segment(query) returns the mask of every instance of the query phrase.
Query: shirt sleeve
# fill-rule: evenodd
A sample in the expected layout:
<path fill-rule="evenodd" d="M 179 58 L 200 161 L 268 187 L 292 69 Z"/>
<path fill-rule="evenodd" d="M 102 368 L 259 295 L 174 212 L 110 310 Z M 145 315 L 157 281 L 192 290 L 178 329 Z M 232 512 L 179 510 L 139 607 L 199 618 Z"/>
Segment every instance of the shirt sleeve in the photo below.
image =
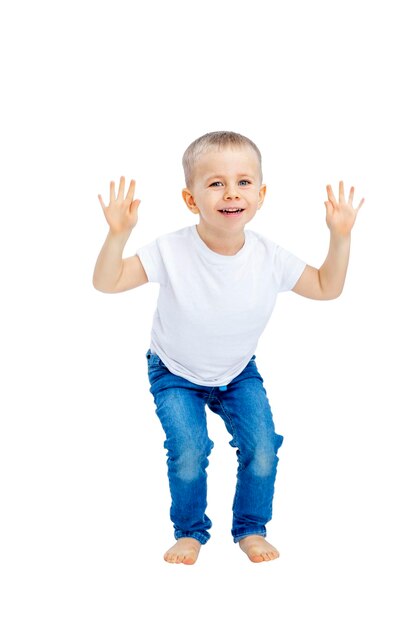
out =
<path fill-rule="evenodd" d="M 306 266 L 306 263 L 285 249 L 277 245 L 276 247 L 274 259 L 274 273 L 278 292 L 290 291 L 295 285 L 302 274 Z"/>
<path fill-rule="evenodd" d="M 159 246 L 158 240 L 156 240 L 151 243 L 141 247 L 136 252 L 136 254 L 139 258 L 145 270 L 149 282 L 158 283 L 164 283 L 164 265 Z"/>

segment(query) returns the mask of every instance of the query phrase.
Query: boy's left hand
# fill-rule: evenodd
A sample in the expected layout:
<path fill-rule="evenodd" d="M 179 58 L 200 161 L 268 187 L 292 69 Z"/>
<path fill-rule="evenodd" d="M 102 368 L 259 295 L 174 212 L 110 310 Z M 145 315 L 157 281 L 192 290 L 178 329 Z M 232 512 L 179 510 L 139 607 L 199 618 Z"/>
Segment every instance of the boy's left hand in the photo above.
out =
<path fill-rule="evenodd" d="M 343 181 L 339 181 L 339 201 L 336 200 L 331 185 L 327 185 L 328 201 L 325 201 L 326 211 L 326 222 L 332 234 L 342 236 L 346 236 L 350 234 L 356 219 L 359 210 L 364 202 L 363 197 L 356 209 L 353 206 L 354 187 L 351 187 L 348 200 L 345 200 L 344 191 L 344 186 Z"/>

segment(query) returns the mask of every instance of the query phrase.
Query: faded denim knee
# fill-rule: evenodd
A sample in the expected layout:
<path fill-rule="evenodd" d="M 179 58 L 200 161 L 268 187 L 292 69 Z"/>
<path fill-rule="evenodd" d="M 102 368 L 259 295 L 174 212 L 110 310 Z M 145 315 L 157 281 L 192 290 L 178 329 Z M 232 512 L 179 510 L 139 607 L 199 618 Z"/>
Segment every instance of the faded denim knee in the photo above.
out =
<path fill-rule="evenodd" d="M 186 482 L 192 482 L 199 479 L 206 469 L 208 465 L 208 459 L 214 444 L 208 437 L 203 446 L 190 439 L 185 440 L 173 447 L 169 445 L 168 441 L 165 442 L 165 447 L 167 451 L 169 470 L 176 474 L 177 479 Z"/>

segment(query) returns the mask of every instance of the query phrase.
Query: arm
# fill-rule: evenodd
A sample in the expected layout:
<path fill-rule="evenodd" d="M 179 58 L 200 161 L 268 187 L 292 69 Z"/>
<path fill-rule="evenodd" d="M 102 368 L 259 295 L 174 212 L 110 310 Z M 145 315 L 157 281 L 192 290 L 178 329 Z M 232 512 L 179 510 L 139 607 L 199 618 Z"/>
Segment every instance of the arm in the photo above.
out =
<path fill-rule="evenodd" d="M 133 200 L 135 181 L 131 181 L 126 198 L 124 198 L 124 190 L 125 178 L 121 177 L 117 199 L 115 195 L 114 182 L 110 182 L 110 204 L 106 207 L 100 195 L 98 196 L 106 219 L 109 225 L 109 232 L 98 257 L 94 271 L 93 284 L 96 289 L 108 293 L 115 293 L 125 291 L 144 284 L 149 281 L 138 255 L 122 259 L 123 250 L 132 230 L 137 222 L 137 211 L 141 200 Z"/>
<path fill-rule="evenodd" d="M 330 242 L 328 254 L 322 266 L 318 269 L 307 265 L 303 273 L 293 289 L 294 292 L 305 297 L 320 300 L 335 299 L 342 293 L 348 266 L 350 249 L 351 233 L 358 212 L 364 202 L 363 198 L 356 210 L 352 207 L 354 188 L 351 187 L 348 201 L 345 200 L 342 180 L 339 184 L 339 201 L 337 202 L 330 185 L 327 186 L 328 199 L 325 203 L 326 209 L 326 221 L 330 231 Z"/>

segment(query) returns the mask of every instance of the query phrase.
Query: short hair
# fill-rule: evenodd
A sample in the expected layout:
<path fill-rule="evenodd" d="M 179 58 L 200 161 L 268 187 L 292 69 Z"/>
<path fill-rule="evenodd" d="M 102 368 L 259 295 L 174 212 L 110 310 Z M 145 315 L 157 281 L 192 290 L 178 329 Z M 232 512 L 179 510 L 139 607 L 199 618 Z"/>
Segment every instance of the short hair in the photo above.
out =
<path fill-rule="evenodd" d="M 259 161 L 259 167 L 261 182 L 262 180 L 262 159 L 260 150 L 253 141 L 241 134 L 231 131 L 217 131 L 207 133 L 193 141 L 186 150 L 183 156 L 182 163 L 184 171 L 186 187 L 188 188 L 192 185 L 194 169 L 198 157 L 212 148 L 216 148 L 249 146 L 255 151 Z"/>

